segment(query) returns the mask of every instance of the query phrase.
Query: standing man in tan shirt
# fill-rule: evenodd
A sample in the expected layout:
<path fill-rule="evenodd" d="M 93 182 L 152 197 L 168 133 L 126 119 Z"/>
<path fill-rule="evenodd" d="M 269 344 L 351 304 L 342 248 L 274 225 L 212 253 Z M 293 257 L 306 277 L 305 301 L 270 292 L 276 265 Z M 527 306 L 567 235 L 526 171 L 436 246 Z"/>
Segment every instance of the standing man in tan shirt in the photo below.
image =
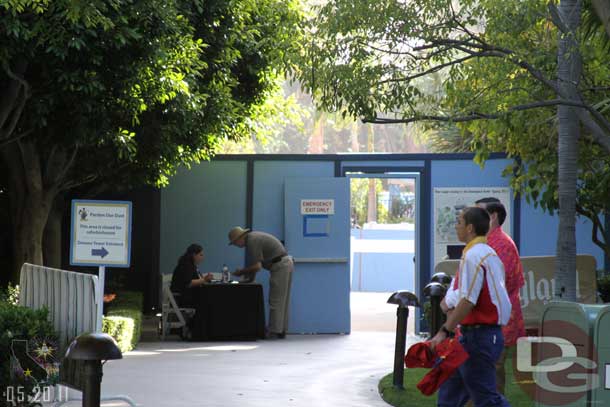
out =
<path fill-rule="evenodd" d="M 237 276 L 246 276 L 250 281 L 254 280 L 257 272 L 264 268 L 270 271 L 269 309 L 270 308 L 267 338 L 272 339 L 284 339 L 288 328 L 288 320 L 291 284 L 294 267 L 293 261 L 280 241 L 272 235 L 264 232 L 253 231 L 239 227 L 233 227 L 229 233 L 229 244 L 242 248 L 246 248 L 248 267 L 236 270 L 233 274 Z"/>

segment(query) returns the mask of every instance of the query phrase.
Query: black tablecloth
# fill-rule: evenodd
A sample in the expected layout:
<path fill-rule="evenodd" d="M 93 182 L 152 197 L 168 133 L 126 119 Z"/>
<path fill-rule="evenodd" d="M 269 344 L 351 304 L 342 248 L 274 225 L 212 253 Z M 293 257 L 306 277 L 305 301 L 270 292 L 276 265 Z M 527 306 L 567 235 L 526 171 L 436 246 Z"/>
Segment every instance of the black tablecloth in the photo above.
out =
<path fill-rule="evenodd" d="M 241 284 L 208 284 L 200 287 L 196 290 L 194 303 L 196 311 L 191 327 L 193 340 L 253 340 L 264 337 L 265 316 L 264 309 L 263 290 L 260 284 Z"/>

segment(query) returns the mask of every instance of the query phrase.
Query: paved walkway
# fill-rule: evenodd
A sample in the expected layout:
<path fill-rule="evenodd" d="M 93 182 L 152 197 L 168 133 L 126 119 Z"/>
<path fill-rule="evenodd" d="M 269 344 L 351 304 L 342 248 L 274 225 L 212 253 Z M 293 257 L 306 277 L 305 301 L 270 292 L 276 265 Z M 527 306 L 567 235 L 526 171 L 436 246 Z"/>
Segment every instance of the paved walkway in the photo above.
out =
<path fill-rule="evenodd" d="M 104 366 L 103 394 L 128 394 L 140 405 L 158 407 L 173 406 L 209 406 L 218 407 L 237 406 L 260 407 L 280 406 L 309 407 L 387 407 L 378 394 L 377 387 L 379 379 L 392 370 L 393 362 L 394 336 L 391 332 L 355 332 L 349 335 L 323 335 L 301 336 L 290 335 L 284 340 L 229 343 L 187 343 L 183 342 L 141 343 L 136 351 L 126 354 L 123 360 L 109 362 Z"/>
<path fill-rule="evenodd" d="M 396 328 L 396 305 L 387 304 L 388 299 L 392 293 L 374 292 L 352 292 L 350 297 L 351 301 L 351 327 L 353 332 L 358 331 L 381 331 L 394 333 Z M 410 307 L 407 332 L 413 334 L 415 330 L 414 318 L 415 312 L 413 307 Z"/>
<path fill-rule="evenodd" d="M 396 307 L 384 303 L 390 295 L 383 293 L 352 293 L 352 320 L 353 330 L 350 335 L 290 335 L 284 340 L 246 342 L 198 343 L 177 341 L 155 342 L 141 342 L 136 351 L 125 354 L 122 360 L 110 361 L 105 365 L 102 386 L 102 394 L 126 394 L 133 398 L 139 406 L 156 407 L 193 407 L 197 406 L 224 407 L 236 406 L 259 407 L 388 407 L 379 396 L 377 386 L 380 378 L 392 371 L 394 350 Z M 104 402 L 102 406 L 124 406 L 124 403 Z M 78 406 L 79 402 L 71 402 L 69 406 Z M 411 334 L 408 342 L 416 341 Z"/>

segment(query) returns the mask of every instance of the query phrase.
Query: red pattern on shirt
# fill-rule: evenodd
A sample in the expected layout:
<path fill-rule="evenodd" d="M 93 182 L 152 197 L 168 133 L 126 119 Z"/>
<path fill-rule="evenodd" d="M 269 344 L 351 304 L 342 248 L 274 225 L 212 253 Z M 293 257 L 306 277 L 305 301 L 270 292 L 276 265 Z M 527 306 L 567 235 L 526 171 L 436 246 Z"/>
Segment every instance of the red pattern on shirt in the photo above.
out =
<path fill-rule="evenodd" d="M 483 273 L 483 283 L 477 302 L 470 313 L 461 321 L 461 325 L 472 325 L 481 324 L 494 325 L 498 323 L 499 315 L 496 306 L 492 302 L 487 281 L 487 272 L 484 266 L 480 265 Z"/>
<path fill-rule="evenodd" d="M 525 330 L 522 311 L 520 301 L 520 289 L 525 283 L 523 268 L 516 245 L 511 238 L 499 227 L 489 232 L 487 236 L 487 244 L 492 247 L 504 265 L 505 273 L 505 284 L 512 306 L 511 316 L 507 325 L 503 327 L 503 333 L 505 346 L 514 345 L 519 337 L 525 336 Z"/>

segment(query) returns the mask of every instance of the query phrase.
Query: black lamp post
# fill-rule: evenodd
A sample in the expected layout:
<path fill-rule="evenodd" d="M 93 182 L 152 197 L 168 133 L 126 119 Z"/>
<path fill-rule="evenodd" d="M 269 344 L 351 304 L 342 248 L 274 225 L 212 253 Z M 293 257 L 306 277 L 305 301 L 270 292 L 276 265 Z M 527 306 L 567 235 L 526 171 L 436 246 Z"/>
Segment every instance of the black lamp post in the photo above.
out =
<path fill-rule="evenodd" d="M 430 333 L 432 338 L 444 323 L 446 318 L 440 307 L 440 303 L 444 297 L 451 283 L 452 279 L 450 276 L 442 272 L 437 272 L 431 278 L 431 283 L 424 288 L 424 295 L 430 298 Z"/>
<path fill-rule="evenodd" d="M 110 335 L 101 333 L 79 335 L 70 345 L 66 353 L 65 357 L 72 360 L 81 361 L 78 365 L 82 366 L 83 380 L 83 392 L 82 407 L 100 407 L 100 402 L 102 371 L 102 360 L 122 359 L 122 354 L 115 341 Z"/>
<path fill-rule="evenodd" d="M 437 282 L 448 288 L 452 280 L 450 276 L 443 272 L 439 272 L 434 274 L 431 278 L 431 282 Z"/>
<path fill-rule="evenodd" d="M 409 311 L 408 307 L 413 306 L 420 307 L 419 302 L 416 295 L 408 291 L 397 291 L 391 295 L 387 302 L 388 303 L 398 305 L 397 312 L 397 319 L 394 362 L 393 379 L 393 385 L 397 388 L 403 389 L 404 369 L 404 359 L 406 344 L 406 339 L 407 323 Z"/>

